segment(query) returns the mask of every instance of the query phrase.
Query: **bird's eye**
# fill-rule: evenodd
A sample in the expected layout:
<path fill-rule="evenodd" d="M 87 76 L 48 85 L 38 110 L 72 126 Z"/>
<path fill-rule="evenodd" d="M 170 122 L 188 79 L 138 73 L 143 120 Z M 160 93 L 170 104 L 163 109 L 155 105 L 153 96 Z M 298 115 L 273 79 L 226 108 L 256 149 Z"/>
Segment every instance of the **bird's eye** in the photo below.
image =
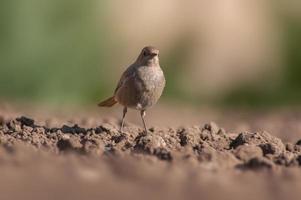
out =
<path fill-rule="evenodd" d="M 144 56 L 147 56 L 147 52 L 145 50 L 143 53 Z"/>

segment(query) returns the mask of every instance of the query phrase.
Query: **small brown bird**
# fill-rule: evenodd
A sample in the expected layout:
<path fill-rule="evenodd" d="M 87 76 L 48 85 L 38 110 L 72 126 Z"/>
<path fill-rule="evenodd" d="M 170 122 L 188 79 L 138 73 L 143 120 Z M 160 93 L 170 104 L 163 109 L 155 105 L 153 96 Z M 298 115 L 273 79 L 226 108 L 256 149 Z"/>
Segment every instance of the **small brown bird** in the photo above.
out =
<path fill-rule="evenodd" d="M 159 50 L 152 46 L 148 46 L 143 48 L 140 54 L 135 62 L 127 68 L 127 69 L 122 75 L 118 84 L 116 88 L 113 96 L 98 104 L 98 106 L 105 107 L 110 107 L 117 103 L 118 103 L 124 106 L 122 120 L 120 130 L 121 134 L 123 132 L 124 120 L 127 112 L 127 108 L 132 108 L 140 111 L 141 118 L 145 129 L 145 133 L 147 133 L 147 127 L 145 121 L 146 110 L 152 106 L 157 102 L 161 95 L 165 86 L 165 78 L 162 70 L 159 63 Z"/>

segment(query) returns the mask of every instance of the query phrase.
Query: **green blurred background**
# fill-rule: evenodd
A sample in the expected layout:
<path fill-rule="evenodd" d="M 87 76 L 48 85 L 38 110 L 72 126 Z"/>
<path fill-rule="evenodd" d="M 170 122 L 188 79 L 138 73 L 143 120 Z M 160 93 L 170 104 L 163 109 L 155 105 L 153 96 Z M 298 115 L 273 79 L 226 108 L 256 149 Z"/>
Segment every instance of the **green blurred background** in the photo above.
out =
<path fill-rule="evenodd" d="M 157 46 L 161 51 L 161 65 L 167 77 L 167 86 L 163 97 L 166 102 L 170 100 L 197 105 L 209 104 L 227 106 L 244 106 L 263 107 L 289 105 L 299 105 L 301 101 L 301 6 L 297 1 L 248 0 L 244 1 L 234 0 L 222 3 L 218 2 L 194 1 L 189 2 L 177 1 L 136 1 L 56 0 L 7 0 L 0 2 L 0 100 L 19 102 L 38 102 L 59 105 L 67 104 L 84 105 L 94 104 L 112 93 L 122 71 L 135 60 L 142 47 L 151 44 Z"/>

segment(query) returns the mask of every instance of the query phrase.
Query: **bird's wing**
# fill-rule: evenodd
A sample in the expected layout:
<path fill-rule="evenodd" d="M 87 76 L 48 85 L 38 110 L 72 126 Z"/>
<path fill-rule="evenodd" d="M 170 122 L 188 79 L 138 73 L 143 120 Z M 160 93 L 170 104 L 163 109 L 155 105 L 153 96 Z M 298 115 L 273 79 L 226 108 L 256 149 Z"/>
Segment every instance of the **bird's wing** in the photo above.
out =
<path fill-rule="evenodd" d="M 122 74 L 122 75 L 114 92 L 115 95 L 119 88 L 120 88 L 128 81 L 131 79 L 133 79 L 135 76 L 135 71 L 132 69 L 135 67 L 131 66 Z"/>

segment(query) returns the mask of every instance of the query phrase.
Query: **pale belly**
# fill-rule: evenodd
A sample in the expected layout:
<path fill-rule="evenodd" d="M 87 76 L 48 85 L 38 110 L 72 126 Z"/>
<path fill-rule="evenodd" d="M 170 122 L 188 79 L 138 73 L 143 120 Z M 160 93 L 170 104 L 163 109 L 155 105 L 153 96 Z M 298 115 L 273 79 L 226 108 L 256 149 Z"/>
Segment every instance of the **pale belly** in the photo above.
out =
<path fill-rule="evenodd" d="M 161 69 L 155 69 L 144 68 L 137 70 L 136 74 L 124 84 L 116 94 L 117 101 L 124 106 L 131 108 L 140 110 L 144 110 L 156 104 L 162 94 L 163 90 L 165 86 L 165 79 L 163 73 Z"/>

